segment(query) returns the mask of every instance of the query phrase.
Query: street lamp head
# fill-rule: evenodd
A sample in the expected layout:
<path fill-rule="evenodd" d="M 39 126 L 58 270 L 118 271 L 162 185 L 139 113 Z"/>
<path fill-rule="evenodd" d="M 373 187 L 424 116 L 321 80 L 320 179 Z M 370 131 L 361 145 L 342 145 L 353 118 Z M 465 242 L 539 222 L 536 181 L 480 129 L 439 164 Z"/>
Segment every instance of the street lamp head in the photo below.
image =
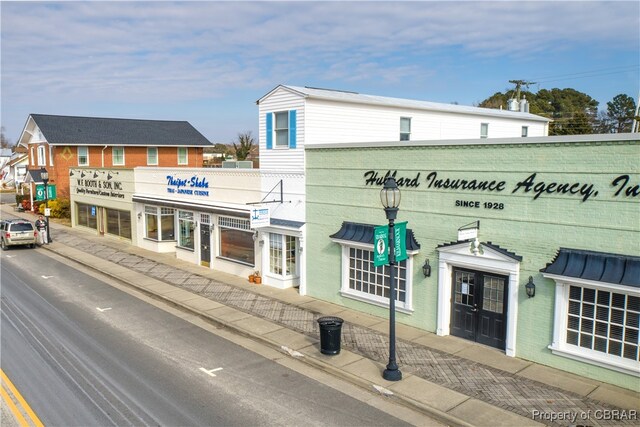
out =
<path fill-rule="evenodd" d="M 42 167 L 40 170 L 40 174 L 43 181 L 48 181 L 49 179 L 49 175 L 46 169 L 47 168 Z"/>
<path fill-rule="evenodd" d="M 380 193 L 381 202 L 384 208 L 398 208 L 400 204 L 401 194 L 394 177 L 390 176 L 385 180 L 384 185 Z"/>

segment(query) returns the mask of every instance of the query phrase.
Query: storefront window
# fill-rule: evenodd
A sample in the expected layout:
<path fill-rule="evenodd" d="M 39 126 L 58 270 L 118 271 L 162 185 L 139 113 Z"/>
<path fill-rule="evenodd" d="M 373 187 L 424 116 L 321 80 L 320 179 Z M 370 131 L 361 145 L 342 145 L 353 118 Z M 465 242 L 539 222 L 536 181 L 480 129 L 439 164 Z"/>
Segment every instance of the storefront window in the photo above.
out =
<path fill-rule="evenodd" d="M 270 272 L 274 274 L 290 276 L 296 274 L 296 238 L 293 236 L 283 235 L 271 233 L 269 239 Z"/>
<path fill-rule="evenodd" d="M 556 281 L 556 295 L 555 310 L 558 321 L 554 325 L 554 341 L 550 347 L 554 353 L 608 367 L 625 372 L 638 372 L 640 357 L 640 293 L 636 290 L 607 284 L 588 286 L 570 282 L 571 278 L 563 278 Z"/>
<path fill-rule="evenodd" d="M 179 221 L 179 239 L 178 246 L 189 249 L 194 249 L 194 241 L 195 227 L 194 214 L 191 212 L 179 211 L 178 215 Z"/>
<path fill-rule="evenodd" d="M 106 208 L 107 224 L 107 233 L 110 234 L 129 239 L 131 239 L 131 217 L 130 212 L 111 209 Z"/>
<path fill-rule="evenodd" d="M 83 226 L 88 227 L 93 229 L 97 229 L 97 210 L 96 206 L 81 203 L 77 203 L 77 224 Z"/>
<path fill-rule="evenodd" d="M 225 217 L 219 217 L 220 244 L 219 253 L 220 257 L 252 266 L 255 266 L 255 249 L 253 233 L 250 229 L 249 220 L 239 218 Z"/>
<path fill-rule="evenodd" d="M 145 206 L 145 237 L 149 239 L 161 241 L 168 241 L 175 240 L 175 219 L 174 221 L 175 210 L 171 208 L 158 207 L 152 206 Z"/>
<path fill-rule="evenodd" d="M 388 303 L 390 290 L 390 267 L 387 265 L 379 267 L 375 267 L 373 261 L 373 251 L 365 249 L 352 248 L 349 248 L 348 273 L 348 288 L 344 291 L 357 295 Z M 396 301 L 404 306 L 407 301 L 407 260 L 397 263 L 395 275 L 396 281 Z"/>

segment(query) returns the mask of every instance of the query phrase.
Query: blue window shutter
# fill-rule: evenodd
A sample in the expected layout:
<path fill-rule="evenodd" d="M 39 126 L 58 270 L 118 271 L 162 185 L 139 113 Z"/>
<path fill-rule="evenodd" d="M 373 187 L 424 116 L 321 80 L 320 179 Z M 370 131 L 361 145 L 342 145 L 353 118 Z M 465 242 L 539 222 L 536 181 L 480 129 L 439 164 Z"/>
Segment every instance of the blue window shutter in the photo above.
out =
<path fill-rule="evenodd" d="M 266 116 L 266 149 L 272 149 L 273 145 L 273 113 L 267 113 Z"/>
<path fill-rule="evenodd" d="M 296 110 L 292 110 L 290 111 L 289 112 L 289 148 L 296 148 L 297 140 L 296 129 L 297 131 L 296 124 Z"/>

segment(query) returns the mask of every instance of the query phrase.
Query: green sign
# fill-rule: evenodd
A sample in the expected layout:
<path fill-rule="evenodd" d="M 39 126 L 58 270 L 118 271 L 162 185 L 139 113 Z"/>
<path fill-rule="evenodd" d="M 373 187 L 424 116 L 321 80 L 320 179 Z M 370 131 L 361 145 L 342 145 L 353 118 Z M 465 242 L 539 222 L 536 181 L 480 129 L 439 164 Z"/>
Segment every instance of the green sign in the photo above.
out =
<path fill-rule="evenodd" d="M 396 263 L 402 261 L 408 258 L 406 250 L 406 235 L 407 221 L 399 223 L 396 223 L 394 229 L 394 249 Z"/>
<path fill-rule="evenodd" d="M 41 185 L 36 185 L 35 194 L 35 200 L 38 201 L 45 201 L 44 185 L 40 184 Z M 47 185 L 47 198 L 50 200 L 56 199 L 56 186 L 52 184 L 48 184 L 50 185 Z"/>
<path fill-rule="evenodd" d="M 376 226 L 374 229 L 374 266 L 377 267 L 389 264 L 388 253 L 389 253 L 388 248 L 389 227 L 386 225 L 382 226 Z"/>
<path fill-rule="evenodd" d="M 388 224 L 383 226 L 376 226 L 374 229 L 374 266 L 378 267 L 389 264 L 389 250 L 388 246 L 389 230 Z M 406 233 L 407 221 L 399 223 L 396 223 L 394 228 L 393 245 L 394 249 L 395 261 L 399 262 L 407 259 L 408 257 L 406 250 Z"/>

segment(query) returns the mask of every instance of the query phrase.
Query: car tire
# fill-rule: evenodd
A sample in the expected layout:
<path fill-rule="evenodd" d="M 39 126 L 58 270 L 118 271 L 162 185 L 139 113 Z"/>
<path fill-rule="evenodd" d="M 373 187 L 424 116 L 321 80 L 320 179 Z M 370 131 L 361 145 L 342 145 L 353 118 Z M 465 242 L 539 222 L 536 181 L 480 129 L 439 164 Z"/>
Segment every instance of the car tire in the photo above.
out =
<path fill-rule="evenodd" d="M 3 239 L 1 240 L 0 241 L 0 246 L 2 250 L 7 250 L 8 248 L 4 239 Z"/>

